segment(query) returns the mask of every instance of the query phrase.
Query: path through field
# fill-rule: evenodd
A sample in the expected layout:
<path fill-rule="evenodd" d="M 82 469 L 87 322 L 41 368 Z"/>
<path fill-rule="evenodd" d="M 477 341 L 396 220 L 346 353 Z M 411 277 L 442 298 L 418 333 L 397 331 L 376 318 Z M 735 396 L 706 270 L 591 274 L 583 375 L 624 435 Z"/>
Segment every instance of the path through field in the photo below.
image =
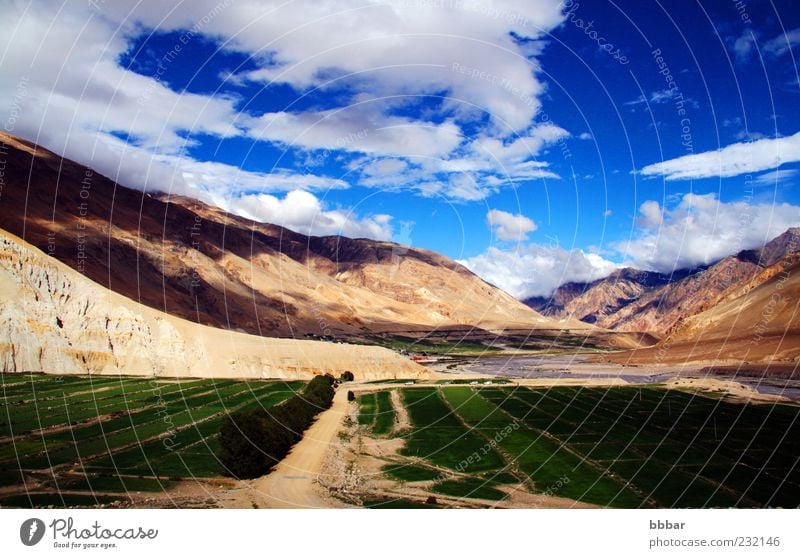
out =
<path fill-rule="evenodd" d="M 322 413 L 291 451 L 289 455 L 279 464 L 273 472 L 255 481 L 251 485 L 253 499 L 258 503 L 259 507 L 274 508 L 326 508 L 343 506 L 335 500 L 323 498 L 319 489 L 315 484 L 330 446 L 335 442 L 336 435 L 348 410 L 347 389 L 339 389 L 335 395 L 331 408 Z"/>

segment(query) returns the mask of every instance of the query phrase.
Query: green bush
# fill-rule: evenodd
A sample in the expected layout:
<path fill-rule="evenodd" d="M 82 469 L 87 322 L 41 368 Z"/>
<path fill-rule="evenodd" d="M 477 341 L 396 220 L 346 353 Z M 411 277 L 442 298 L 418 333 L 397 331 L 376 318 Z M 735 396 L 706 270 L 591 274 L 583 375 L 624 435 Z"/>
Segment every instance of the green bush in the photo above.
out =
<path fill-rule="evenodd" d="M 331 406 L 334 395 L 333 377 L 327 375 L 314 377 L 306 386 L 302 393 L 293 396 L 281 404 L 271 408 L 228 414 L 223 421 L 220 431 L 220 459 L 226 475 L 239 478 L 254 478 L 265 474 L 282 459 L 286 456 L 293 445 L 302 438 L 303 433 L 311 424 L 318 414 Z"/>

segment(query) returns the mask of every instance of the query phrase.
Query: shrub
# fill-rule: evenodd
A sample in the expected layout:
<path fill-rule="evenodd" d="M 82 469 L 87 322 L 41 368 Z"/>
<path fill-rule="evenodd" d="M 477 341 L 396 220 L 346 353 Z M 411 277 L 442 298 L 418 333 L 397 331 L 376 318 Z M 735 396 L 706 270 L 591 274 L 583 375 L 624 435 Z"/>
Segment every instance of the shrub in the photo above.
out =
<path fill-rule="evenodd" d="M 346 371 L 341 374 L 341 381 L 346 382 L 350 381 L 354 381 L 354 375 L 351 371 Z"/>
<path fill-rule="evenodd" d="M 333 376 L 326 375 L 313 378 L 306 386 L 302 393 L 293 396 L 275 407 L 247 412 L 229 413 L 223 421 L 220 431 L 220 441 L 221 449 L 219 457 L 224 469 L 224 474 L 239 478 L 254 478 L 265 474 L 282 459 L 286 456 L 293 445 L 302 438 L 303 432 L 308 428 L 319 413 L 331 406 L 334 395 Z"/>
<path fill-rule="evenodd" d="M 354 401 L 355 399 L 355 395 L 352 391 L 348 391 L 347 396 L 348 401 Z"/>

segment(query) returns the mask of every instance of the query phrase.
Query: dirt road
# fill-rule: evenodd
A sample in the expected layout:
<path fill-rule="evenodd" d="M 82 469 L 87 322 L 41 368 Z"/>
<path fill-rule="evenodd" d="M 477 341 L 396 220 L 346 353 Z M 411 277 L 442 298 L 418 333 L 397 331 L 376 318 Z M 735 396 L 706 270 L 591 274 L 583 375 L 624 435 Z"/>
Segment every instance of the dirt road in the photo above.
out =
<path fill-rule="evenodd" d="M 316 421 L 305 433 L 302 440 L 294 446 L 290 453 L 276 468 L 273 472 L 252 482 L 250 486 L 252 491 L 251 496 L 260 507 L 273 508 L 322 508 L 339 507 L 344 505 L 331 498 L 325 498 L 322 489 L 315 482 L 331 444 L 336 443 L 336 436 L 348 409 L 347 390 L 340 388 L 335 395 L 331 408 L 321 414 Z"/>

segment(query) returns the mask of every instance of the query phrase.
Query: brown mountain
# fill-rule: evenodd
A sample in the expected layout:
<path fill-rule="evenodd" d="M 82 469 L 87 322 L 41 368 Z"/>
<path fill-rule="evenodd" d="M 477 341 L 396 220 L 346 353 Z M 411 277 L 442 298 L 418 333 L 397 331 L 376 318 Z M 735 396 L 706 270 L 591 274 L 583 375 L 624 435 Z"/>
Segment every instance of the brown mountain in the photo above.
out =
<path fill-rule="evenodd" d="M 0 134 L 6 150 L 0 226 L 103 286 L 150 307 L 201 324 L 265 336 L 296 337 L 306 335 L 340 336 L 345 339 L 377 332 L 457 328 L 495 330 L 591 328 L 577 321 L 545 318 L 455 262 L 433 252 L 384 242 L 338 237 L 309 237 L 277 226 L 247 220 L 194 200 L 153 195 L 129 189 L 80 165 L 14 136 Z"/>
<path fill-rule="evenodd" d="M 794 361 L 794 371 L 800 356 L 800 253 L 794 250 L 791 254 L 763 268 L 747 281 L 732 286 L 716 297 L 716 303 L 706 310 L 685 319 L 655 347 L 617 354 L 610 359 L 628 363 L 680 363 L 692 361 L 718 362 L 727 360 L 737 363 L 732 372 L 765 374 L 774 372 L 764 368 L 749 370 L 749 363 L 759 362 Z M 777 257 L 780 251 L 771 249 L 763 252 L 766 263 Z M 788 241 L 786 247 L 794 246 L 791 240 L 796 232 L 781 236 L 780 241 Z"/>
<path fill-rule="evenodd" d="M 800 249 L 800 228 L 792 228 L 769 242 L 761 249 L 743 251 L 735 255 L 727 257 L 708 267 L 666 275 L 629 269 L 623 269 L 604 279 L 583 285 L 567 285 L 558 289 L 549 300 L 558 301 L 542 308 L 542 300 L 526 301 L 535 308 L 541 308 L 544 314 L 559 318 L 573 317 L 616 331 L 647 331 L 664 335 L 677 328 L 685 319 L 710 309 L 720 302 L 730 290 L 747 284 L 772 265 Z"/>
<path fill-rule="evenodd" d="M 597 324 L 603 322 L 626 306 L 633 303 L 647 293 L 685 276 L 685 274 L 669 276 L 655 272 L 649 272 L 631 268 L 624 268 L 614 272 L 605 278 L 588 283 L 571 282 L 558 287 L 550 297 L 536 297 L 524 300 L 524 302 L 544 315 L 561 318 L 571 316 L 587 323 Z"/>

